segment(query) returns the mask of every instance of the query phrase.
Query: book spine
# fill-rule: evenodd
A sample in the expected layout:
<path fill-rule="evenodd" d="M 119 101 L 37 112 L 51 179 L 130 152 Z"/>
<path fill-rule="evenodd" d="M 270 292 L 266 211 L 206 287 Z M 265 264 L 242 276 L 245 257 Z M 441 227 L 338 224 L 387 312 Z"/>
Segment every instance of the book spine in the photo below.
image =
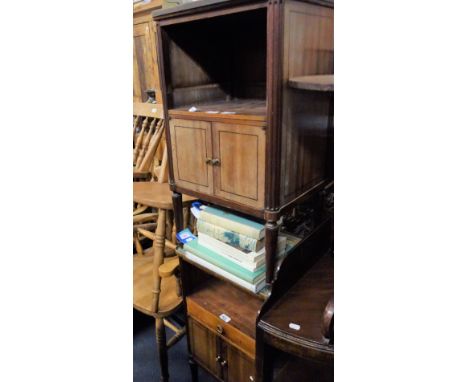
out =
<path fill-rule="evenodd" d="M 232 246 L 236 246 L 249 251 L 256 252 L 260 250 L 263 245 L 263 241 L 256 239 L 250 237 L 230 230 L 228 228 L 213 224 L 212 222 L 207 221 L 200 218 L 197 222 L 198 231 L 203 233 L 227 244 Z"/>
<path fill-rule="evenodd" d="M 246 254 L 226 244 L 206 235 L 205 233 L 199 232 L 198 241 L 202 246 L 206 247 L 219 255 L 224 257 L 236 263 L 240 266 L 252 272 L 257 271 L 264 263 L 264 257 L 256 261 L 250 260 L 249 254 Z"/>
<path fill-rule="evenodd" d="M 225 217 L 215 215 L 205 211 L 200 212 L 200 219 L 212 224 L 216 226 L 224 228 L 229 231 L 234 231 L 234 233 L 241 234 L 253 239 L 260 240 L 262 236 L 263 231 L 250 227 L 238 222 L 229 219 Z"/>
<path fill-rule="evenodd" d="M 256 293 L 262 289 L 265 285 L 265 279 L 256 284 L 249 283 L 222 269 L 213 264 L 208 262 L 201 258 L 186 251 L 186 257 L 190 260 L 204 267 L 205 268 L 210 270 L 231 281 L 236 284 L 254 293 Z"/>

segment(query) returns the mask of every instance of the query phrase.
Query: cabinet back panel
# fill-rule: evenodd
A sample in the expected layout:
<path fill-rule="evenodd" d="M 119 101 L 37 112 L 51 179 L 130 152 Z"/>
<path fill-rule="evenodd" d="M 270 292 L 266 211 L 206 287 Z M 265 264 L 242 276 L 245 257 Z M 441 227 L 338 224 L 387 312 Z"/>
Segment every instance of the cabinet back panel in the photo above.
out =
<path fill-rule="evenodd" d="M 280 189 L 280 204 L 285 204 L 322 181 L 326 175 L 328 140 L 331 127 L 329 122 L 330 102 L 334 101 L 329 93 L 299 90 L 288 87 L 288 79 L 297 76 L 320 74 L 333 74 L 333 9 L 294 1 L 285 3 L 284 30 L 283 92 L 282 137 L 282 155 Z"/>
<path fill-rule="evenodd" d="M 286 3 L 285 18 L 285 60 L 284 64 L 285 76 L 285 80 L 292 77 L 307 75 L 322 74 L 333 74 L 333 60 L 334 56 L 333 29 L 334 22 L 332 9 L 304 3 L 291 1 Z"/>
<path fill-rule="evenodd" d="M 149 62 L 147 58 L 148 54 L 146 50 L 146 45 L 145 36 L 134 36 L 134 48 L 135 60 L 137 65 L 138 71 L 137 86 L 139 87 L 138 92 L 141 98 L 141 102 L 145 102 L 147 98 L 145 91 L 151 87 L 151 80 L 148 76 L 145 63 Z M 136 93 L 134 89 L 134 95 Z"/>
<path fill-rule="evenodd" d="M 326 94 L 299 90 L 293 90 L 289 96 L 291 103 L 290 107 L 283 111 L 285 117 L 294 128 L 286 129 L 282 139 L 283 158 L 282 167 L 282 202 L 286 203 L 315 185 L 324 179 L 326 174 L 328 141 L 329 135 L 329 115 L 331 96 Z"/>

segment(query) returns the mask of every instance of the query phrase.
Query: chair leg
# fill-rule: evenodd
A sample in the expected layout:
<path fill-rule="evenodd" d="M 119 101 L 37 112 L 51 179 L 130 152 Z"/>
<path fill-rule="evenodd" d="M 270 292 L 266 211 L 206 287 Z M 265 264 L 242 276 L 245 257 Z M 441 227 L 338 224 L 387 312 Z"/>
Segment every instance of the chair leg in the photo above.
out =
<path fill-rule="evenodd" d="M 190 356 L 189 360 L 189 364 L 191 373 L 191 376 L 192 382 L 198 382 L 198 366 L 192 358 Z"/>
<path fill-rule="evenodd" d="M 169 382 L 168 362 L 168 358 L 167 349 L 165 328 L 164 323 L 162 318 L 156 318 L 156 338 L 158 346 L 158 352 L 160 367 L 160 371 L 161 375 L 160 378 L 160 382 Z"/>

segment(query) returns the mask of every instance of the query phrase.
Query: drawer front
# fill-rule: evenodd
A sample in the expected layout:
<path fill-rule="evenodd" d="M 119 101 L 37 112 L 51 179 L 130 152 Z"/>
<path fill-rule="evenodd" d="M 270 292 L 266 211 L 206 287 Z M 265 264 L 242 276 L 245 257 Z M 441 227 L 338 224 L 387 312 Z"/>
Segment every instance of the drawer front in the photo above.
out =
<path fill-rule="evenodd" d="M 244 352 L 251 358 L 255 358 L 255 340 L 223 320 L 194 303 L 189 299 L 187 299 L 187 311 L 188 315 L 194 318 L 211 331 L 217 334 L 226 341 L 236 347 L 243 352 Z"/>

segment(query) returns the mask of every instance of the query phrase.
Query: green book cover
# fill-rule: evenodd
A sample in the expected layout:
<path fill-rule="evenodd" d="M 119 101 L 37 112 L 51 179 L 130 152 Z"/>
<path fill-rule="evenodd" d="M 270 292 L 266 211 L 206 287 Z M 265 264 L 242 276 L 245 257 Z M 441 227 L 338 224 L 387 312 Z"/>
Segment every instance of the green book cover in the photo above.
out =
<path fill-rule="evenodd" d="M 215 252 L 199 244 L 198 238 L 184 244 L 184 249 L 189 251 L 203 259 L 248 282 L 253 284 L 264 275 L 265 271 L 265 265 L 261 266 L 257 271 L 253 272 L 249 271 L 237 264 L 233 262 L 226 258 L 219 255 Z"/>

